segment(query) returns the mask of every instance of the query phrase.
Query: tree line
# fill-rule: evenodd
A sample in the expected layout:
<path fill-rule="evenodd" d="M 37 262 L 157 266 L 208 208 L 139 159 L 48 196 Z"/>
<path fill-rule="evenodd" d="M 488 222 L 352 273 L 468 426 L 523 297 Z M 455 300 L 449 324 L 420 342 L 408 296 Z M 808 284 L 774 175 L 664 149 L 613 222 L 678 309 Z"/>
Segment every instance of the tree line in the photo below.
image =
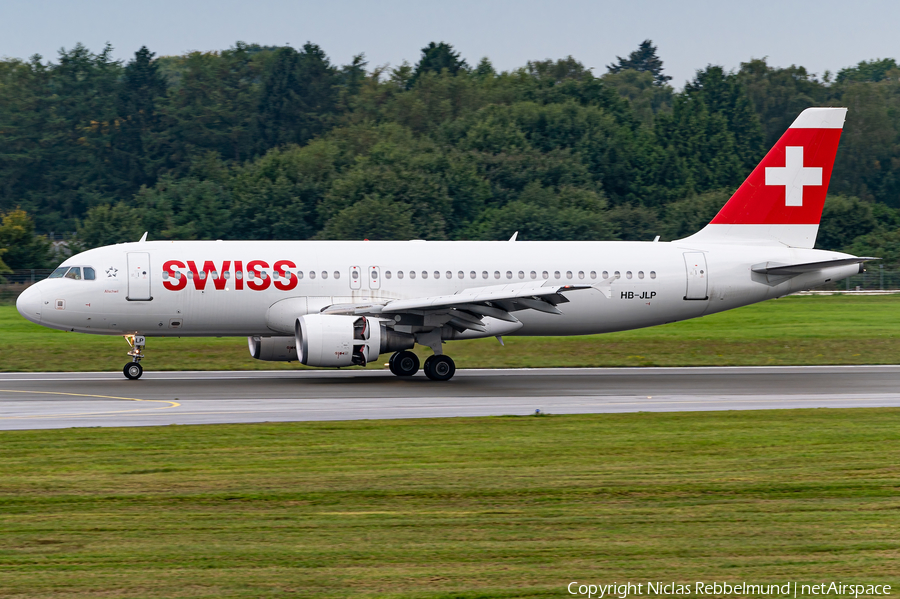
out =
<path fill-rule="evenodd" d="M 512 71 L 497 72 L 486 57 L 470 65 L 449 43 L 429 43 L 416 64 L 371 67 L 361 53 L 346 65 L 334 65 L 318 45 L 270 47 L 239 43 L 227 50 L 158 57 L 144 47 L 126 62 L 114 60 L 109 45 L 97 54 L 81 45 L 60 52 L 57 61 L 0 59 L 0 259 L 13 268 L 49 267 L 55 259 L 43 234 L 64 235 L 72 249 L 136 240 L 147 230 L 156 239 L 504 239 L 519 230 L 519 239 L 674 239 L 702 228 L 799 113 L 808 106 L 841 105 L 849 110 L 817 244 L 900 261 L 900 69 L 893 59 L 867 61 L 818 78 L 801 66 L 775 67 L 753 58 L 734 71 L 707 65 L 680 92 L 672 88 L 655 47 L 649 39 L 598 74 L 572 57 L 531 62 Z"/>

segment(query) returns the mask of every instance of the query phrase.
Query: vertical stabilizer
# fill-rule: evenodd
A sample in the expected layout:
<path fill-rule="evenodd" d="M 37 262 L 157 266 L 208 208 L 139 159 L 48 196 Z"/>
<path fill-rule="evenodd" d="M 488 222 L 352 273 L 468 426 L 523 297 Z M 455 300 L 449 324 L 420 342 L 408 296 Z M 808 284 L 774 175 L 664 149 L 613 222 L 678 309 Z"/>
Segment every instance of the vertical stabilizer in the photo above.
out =
<path fill-rule="evenodd" d="M 804 110 L 709 224 L 687 240 L 738 243 L 782 244 L 789 247 L 810 248 L 814 246 L 847 108 L 809 108 Z"/>

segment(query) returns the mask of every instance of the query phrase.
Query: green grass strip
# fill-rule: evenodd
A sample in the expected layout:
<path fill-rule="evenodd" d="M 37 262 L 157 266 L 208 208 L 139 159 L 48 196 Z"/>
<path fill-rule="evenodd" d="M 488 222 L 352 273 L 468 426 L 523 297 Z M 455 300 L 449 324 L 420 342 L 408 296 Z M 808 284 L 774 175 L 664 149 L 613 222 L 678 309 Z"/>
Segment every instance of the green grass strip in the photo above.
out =
<path fill-rule="evenodd" d="M 768 583 L 833 581 L 900 584 L 900 434 L 900 409 L 869 409 L 596 415 L 19 431 L 0 434 L 0 597 L 398 597 L 411 598 L 564 597 L 567 582 L 718 581 Z"/>
<path fill-rule="evenodd" d="M 874 296 L 793 296 L 684 322 L 621 333 L 578 337 L 506 338 L 506 347 L 501 347 L 495 339 L 449 342 L 445 348 L 461 368 L 527 367 L 745 365 L 872 364 L 900 364 L 900 295 Z M 0 306 L 0 371 L 118 371 L 126 361 L 127 344 L 120 337 L 106 337 L 56 331 L 34 325 L 21 318 L 12 306 Z M 257 361 L 250 358 L 244 338 L 207 338 L 148 339 L 145 364 L 148 370 L 295 369 L 297 364 Z M 369 368 L 384 368 L 385 359 Z"/>

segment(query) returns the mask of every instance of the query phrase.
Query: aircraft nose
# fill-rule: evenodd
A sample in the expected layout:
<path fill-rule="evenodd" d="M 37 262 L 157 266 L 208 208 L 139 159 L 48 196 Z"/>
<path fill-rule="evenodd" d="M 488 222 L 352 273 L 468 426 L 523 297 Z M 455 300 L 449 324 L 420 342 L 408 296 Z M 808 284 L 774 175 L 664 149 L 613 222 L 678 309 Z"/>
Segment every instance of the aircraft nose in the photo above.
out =
<path fill-rule="evenodd" d="M 16 306 L 19 313 L 28 320 L 37 324 L 41 323 L 42 299 L 42 295 L 37 285 L 32 285 L 23 291 L 17 299 Z"/>

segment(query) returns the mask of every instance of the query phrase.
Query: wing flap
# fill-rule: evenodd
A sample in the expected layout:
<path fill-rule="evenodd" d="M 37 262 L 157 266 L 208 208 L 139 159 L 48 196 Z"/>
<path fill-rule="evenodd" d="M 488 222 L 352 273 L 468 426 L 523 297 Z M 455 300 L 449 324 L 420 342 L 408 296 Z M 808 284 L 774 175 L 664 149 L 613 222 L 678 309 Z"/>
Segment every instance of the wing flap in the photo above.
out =
<path fill-rule="evenodd" d="M 483 318 L 488 317 L 514 324 L 520 322 L 511 312 L 528 309 L 553 314 L 562 314 L 557 305 L 569 301 L 562 293 L 592 288 L 586 285 L 545 285 L 543 281 L 529 282 L 467 289 L 451 295 L 355 304 L 335 304 L 324 308 L 322 312 L 328 314 L 345 314 L 393 318 L 398 315 L 408 315 L 427 316 L 426 321 L 436 323 L 430 326 L 449 324 L 458 329 L 484 330 Z"/>

